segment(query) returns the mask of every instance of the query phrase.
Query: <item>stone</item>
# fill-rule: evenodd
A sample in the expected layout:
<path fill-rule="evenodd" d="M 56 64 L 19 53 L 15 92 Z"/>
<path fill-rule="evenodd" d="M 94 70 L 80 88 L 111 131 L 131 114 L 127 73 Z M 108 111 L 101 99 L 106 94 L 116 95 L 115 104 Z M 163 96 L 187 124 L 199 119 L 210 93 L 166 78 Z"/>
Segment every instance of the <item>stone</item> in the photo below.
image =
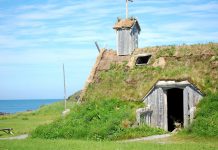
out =
<path fill-rule="evenodd" d="M 194 118 L 195 110 L 196 112 L 196 107 L 192 107 L 190 110 L 190 122 L 192 123 Z"/>
<path fill-rule="evenodd" d="M 155 67 L 159 67 L 164 68 L 166 64 L 166 61 L 164 57 L 161 57 L 159 58 L 154 62 L 152 66 Z"/>
<path fill-rule="evenodd" d="M 70 113 L 70 109 L 67 109 L 63 111 L 62 114 L 63 117 L 69 114 Z"/>

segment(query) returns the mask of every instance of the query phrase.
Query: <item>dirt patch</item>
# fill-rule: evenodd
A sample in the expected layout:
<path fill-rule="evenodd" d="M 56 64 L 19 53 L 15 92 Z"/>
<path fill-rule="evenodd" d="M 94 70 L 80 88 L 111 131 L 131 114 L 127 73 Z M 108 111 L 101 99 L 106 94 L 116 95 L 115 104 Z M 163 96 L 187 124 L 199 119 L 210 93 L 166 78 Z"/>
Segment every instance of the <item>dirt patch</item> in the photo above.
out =
<path fill-rule="evenodd" d="M 102 56 L 102 57 L 98 65 L 97 70 L 97 71 L 108 70 L 110 69 L 111 64 L 121 64 L 126 61 L 128 62 L 130 58 L 130 56 L 117 56 L 116 52 L 112 50 L 106 50 Z"/>
<path fill-rule="evenodd" d="M 159 67 L 164 68 L 166 64 L 166 61 L 164 57 L 161 57 L 156 60 L 155 61 L 152 66 L 155 67 Z"/>
<path fill-rule="evenodd" d="M 12 137 L 4 138 L 0 138 L 0 140 L 19 140 L 26 139 L 28 136 L 28 134 L 23 134 L 25 135 L 21 135 Z"/>
<path fill-rule="evenodd" d="M 161 135 L 155 135 L 146 137 L 131 139 L 123 141 L 126 142 L 130 142 L 143 141 L 147 141 L 160 139 L 167 138 L 173 135 L 171 134 L 165 134 Z"/>

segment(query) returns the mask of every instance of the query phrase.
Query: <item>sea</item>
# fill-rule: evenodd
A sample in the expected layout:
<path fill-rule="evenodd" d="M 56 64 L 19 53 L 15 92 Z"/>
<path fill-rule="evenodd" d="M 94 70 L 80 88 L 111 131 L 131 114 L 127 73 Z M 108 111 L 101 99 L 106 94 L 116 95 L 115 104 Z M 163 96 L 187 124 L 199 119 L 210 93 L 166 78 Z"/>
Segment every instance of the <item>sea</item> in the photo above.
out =
<path fill-rule="evenodd" d="M 31 99 L 29 100 L 0 100 L 0 112 L 3 113 L 14 113 L 28 111 L 36 110 L 37 109 L 44 105 L 47 105 L 58 101 L 62 101 L 59 99 L 47 99 L 39 100 Z"/>

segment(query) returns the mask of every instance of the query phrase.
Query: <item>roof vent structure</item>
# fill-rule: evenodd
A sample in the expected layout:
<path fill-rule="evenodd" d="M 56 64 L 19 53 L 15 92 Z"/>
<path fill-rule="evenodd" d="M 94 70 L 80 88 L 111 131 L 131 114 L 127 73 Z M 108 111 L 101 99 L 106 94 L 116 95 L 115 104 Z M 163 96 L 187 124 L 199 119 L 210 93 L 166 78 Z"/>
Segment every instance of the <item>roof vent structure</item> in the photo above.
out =
<path fill-rule="evenodd" d="M 149 61 L 152 55 L 150 54 L 142 54 L 137 57 L 135 65 L 144 65 L 148 64 Z"/>
<path fill-rule="evenodd" d="M 141 29 L 139 24 L 137 20 L 138 19 L 132 18 L 128 19 L 119 19 L 117 23 L 115 24 L 113 28 L 116 32 L 116 36 L 117 50 L 117 54 L 118 56 L 122 56 L 131 55 L 134 50 L 134 49 L 138 48 L 138 36 L 140 33 Z"/>

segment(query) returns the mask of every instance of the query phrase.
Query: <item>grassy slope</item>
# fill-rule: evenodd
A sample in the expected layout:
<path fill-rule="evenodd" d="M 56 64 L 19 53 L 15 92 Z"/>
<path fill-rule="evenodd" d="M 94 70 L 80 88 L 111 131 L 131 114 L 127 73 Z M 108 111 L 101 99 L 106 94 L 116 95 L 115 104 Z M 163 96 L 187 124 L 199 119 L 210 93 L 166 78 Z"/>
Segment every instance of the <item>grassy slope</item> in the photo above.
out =
<path fill-rule="evenodd" d="M 76 102 L 77 102 L 80 97 L 81 91 L 81 90 L 78 91 L 73 94 L 74 95 L 69 96 L 67 100 L 69 101 Z"/>
<path fill-rule="evenodd" d="M 0 128 L 13 128 L 14 130 L 14 134 L 17 135 L 28 133 L 35 129 L 38 126 L 42 124 L 46 124 L 50 123 L 55 120 L 61 117 L 61 112 L 63 111 L 64 107 L 64 106 L 63 102 L 57 102 L 50 105 L 47 105 L 40 108 L 39 110 L 31 112 L 26 112 L 14 114 L 12 115 L 0 116 Z M 0 132 L 0 137 L 10 136 L 3 132 Z M 72 102 L 69 102 L 67 106 L 72 107 Z"/>
<path fill-rule="evenodd" d="M 87 101 L 82 105 L 75 107 L 73 111 L 65 120 L 61 120 L 52 124 L 48 126 L 43 126 L 37 129 L 33 135 L 35 137 L 50 138 L 62 138 L 85 139 L 99 140 L 110 139 L 114 140 L 121 139 L 125 139 L 137 137 L 163 133 L 162 131 L 150 128 L 146 126 L 142 126 L 137 128 L 131 128 L 132 124 L 134 124 L 135 118 L 135 113 L 133 113 L 136 108 L 140 107 L 140 104 L 135 102 L 129 102 L 117 100 L 100 100 L 96 101 Z M 214 137 L 218 138 L 218 110 L 217 112 L 218 104 L 218 92 L 205 97 L 200 103 L 197 112 L 194 122 L 190 127 L 184 130 L 181 134 L 186 136 L 191 134 L 193 136 L 210 137 Z"/>
<path fill-rule="evenodd" d="M 188 46 L 184 45 L 180 46 L 153 47 L 141 49 L 136 50 L 135 54 L 149 52 L 153 53 L 150 63 L 146 66 L 139 66 L 132 69 L 128 68 L 125 63 L 122 65 L 111 65 L 111 69 L 106 71 L 99 71 L 95 83 L 90 84 L 84 98 L 88 100 L 93 99 L 117 98 L 125 100 L 135 100 L 133 101 L 141 100 L 157 80 L 162 79 L 189 79 L 205 93 L 207 94 L 216 92 L 218 88 L 218 50 L 218 44 L 208 43 L 210 44 L 200 44 Z M 159 57 L 165 57 L 166 61 L 166 65 L 164 69 L 157 67 L 152 67 L 152 65 Z"/>
<path fill-rule="evenodd" d="M 199 103 L 197 112 L 193 124 L 191 124 L 189 128 L 185 129 L 183 133 L 190 134 L 197 136 L 212 137 L 218 137 L 218 93 L 214 94 L 213 94 L 206 97 Z"/>
<path fill-rule="evenodd" d="M 49 125 L 41 126 L 39 127 L 33 132 L 32 137 L 36 137 L 50 139 L 64 138 L 67 139 L 82 139 L 103 140 L 113 140 L 130 138 L 164 133 L 164 131 L 160 129 L 156 129 L 146 126 L 142 126 L 133 128 L 132 126 L 135 121 L 135 112 L 136 108 L 140 107 L 140 104 L 133 102 L 129 102 L 113 99 L 109 100 L 105 100 L 87 101 L 81 105 L 75 106 L 69 115 L 65 118 L 57 121 Z"/>

